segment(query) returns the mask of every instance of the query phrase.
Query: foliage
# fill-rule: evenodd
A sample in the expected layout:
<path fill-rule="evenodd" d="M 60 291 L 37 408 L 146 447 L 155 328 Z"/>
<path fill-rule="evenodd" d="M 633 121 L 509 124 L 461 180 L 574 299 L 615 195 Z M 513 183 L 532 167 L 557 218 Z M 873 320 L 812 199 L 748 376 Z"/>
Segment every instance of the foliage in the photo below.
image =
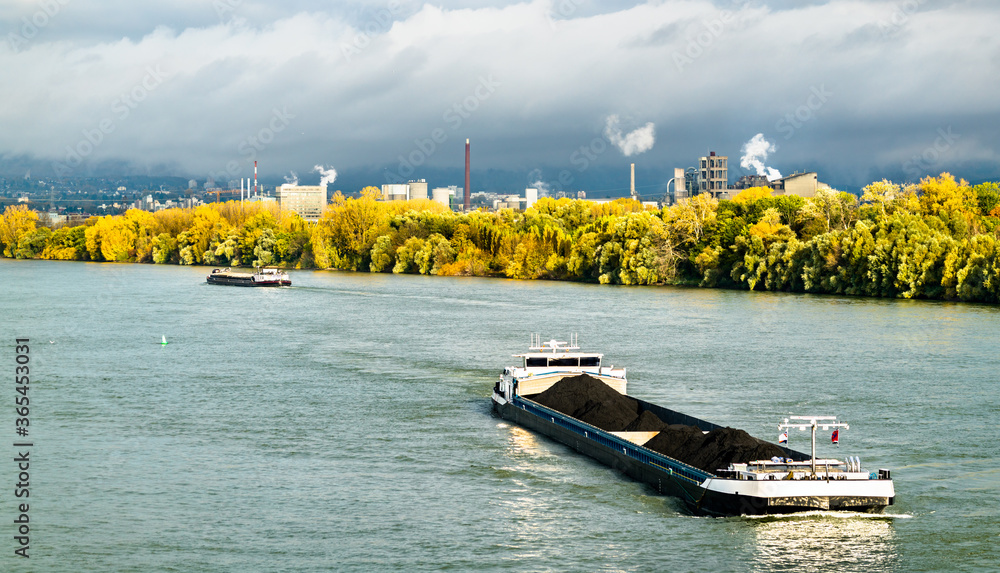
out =
<path fill-rule="evenodd" d="M 768 188 L 745 189 L 731 200 L 717 200 L 705 193 L 661 210 L 649 210 L 629 198 L 600 203 L 543 197 L 524 213 L 515 211 L 455 213 L 430 200 L 381 202 L 379 188 L 366 187 L 357 199 L 337 194 L 316 224 L 270 204 L 241 205 L 233 202 L 150 213 L 131 210 L 120 216 L 96 217 L 81 226 L 52 229 L 37 226 L 37 215 L 23 207 L 9 207 L 0 218 L 0 246 L 5 257 L 184 264 L 271 265 L 433 275 L 503 276 L 515 279 L 555 279 L 627 285 L 683 284 L 861 296 L 950 299 L 1000 303 L 1000 184 L 988 182 L 973 186 L 946 173 L 906 186 L 883 180 L 865 186 L 860 197 L 830 189 L 818 190 L 814 197 L 774 196 Z"/>
<path fill-rule="evenodd" d="M 0 218 L 0 246 L 4 257 L 14 258 L 19 248 L 20 242 L 23 236 L 35 231 L 38 218 L 37 214 L 23 205 L 15 206 L 7 206 Z"/>

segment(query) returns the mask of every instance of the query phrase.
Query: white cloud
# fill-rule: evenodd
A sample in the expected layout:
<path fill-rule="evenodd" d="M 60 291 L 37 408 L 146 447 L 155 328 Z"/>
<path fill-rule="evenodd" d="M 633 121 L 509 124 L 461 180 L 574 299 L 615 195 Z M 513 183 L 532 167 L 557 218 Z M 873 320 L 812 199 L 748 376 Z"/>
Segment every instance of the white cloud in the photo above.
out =
<path fill-rule="evenodd" d="M 620 150 L 624 156 L 628 157 L 648 151 L 655 145 L 655 125 L 650 121 L 643 126 L 623 135 L 620 125 L 619 117 L 613 114 L 607 117 L 604 134 L 606 138 Z"/>
<path fill-rule="evenodd" d="M 0 102 L 0 155 L 24 155 L 66 162 L 68 149 L 94 147 L 83 160 L 89 163 L 122 159 L 144 165 L 164 162 L 192 175 L 223 171 L 233 164 L 246 177 L 255 158 L 269 174 L 306 169 L 332 156 L 342 169 L 376 164 L 390 169 L 440 129 L 447 138 L 427 154 L 425 166 L 462 166 L 462 140 L 471 136 L 476 143 L 476 166 L 556 165 L 571 168 L 572 152 L 604 133 L 627 155 L 645 152 L 658 161 L 681 164 L 711 148 L 733 155 L 747 132 L 774 138 L 776 123 L 805 104 L 813 86 L 824 85 L 833 93 L 819 114 L 794 132 L 794 145 L 783 144 L 781 162 L 803 170 L 819 158 L 840 166 L 902 165 L 917 138 L 919 150 L 933 143 L 935 130 L 950 125 L 994 156 L 1000 141 L 991 126 L 999 122 L 1000 40 L 994 33 L 1000 17 L 990 2 L 925 3 L 887 38 L 878 26 L 892 17 L 892 4 L 841 0 L 776 10 L 755 2 L 736 9 L 731 18 L 709 0 L 640 3 L 600 12 L 587 2 L 563 18 L 549 0 L 484 7 L 408 4 L 386 21 L 378 16 L 385 3 L 373 2 L 363 11 L 303 0 L 280 6 L 244 0 L 231 20 L 219 19 L 209 3 L 186 0 L 140 8 L 120 3 L 71 3 L 17 51 L 0 44 Z M 628 134 L 603 120 L 609 109 L 649 122 Z M 39 5 L 23 1 L 22 11 L 0 9 L 0 19 L 11 31 Z M 476 99 L 481 77 L 493 76 L 500 85 L 487 99 Z M 693 63 L 678 71 L 672 56 L 686 53 L 695 45 Z M 163 70 L 163 82 L 151 83 L 148 70 Z M 605 154 L 592 161 L 610 164 L 617 154 Z M 670 132 L 656 141 L 654 124 Z"/>

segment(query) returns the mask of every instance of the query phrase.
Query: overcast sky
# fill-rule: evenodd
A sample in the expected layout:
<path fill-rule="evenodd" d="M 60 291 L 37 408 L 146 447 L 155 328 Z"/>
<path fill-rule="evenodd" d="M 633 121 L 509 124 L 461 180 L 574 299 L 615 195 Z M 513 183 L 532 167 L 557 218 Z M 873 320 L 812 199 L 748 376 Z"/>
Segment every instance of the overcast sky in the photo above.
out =
<path fill-rule="evenodd" d="M 782 173 L 808 170 L 841 187 L 859 186 L 884 175 L 901 181 L 947 170 L 972 180 L 1000 180 L 1000 5 L 995 0 L 791 1 L 700 0 L 647 2 L 564 0 L 512 3 L 446 0 L 431 5 L 408 1 L 355 2 L 220 0 L 162 0 L 154 4 L 119 0 L 7 0 L 0 5 L 0 159 L 9 173 L 12 165 L 44 165 L 66 176 L 84 175 L 112 164 L 138 172 L 224 180 L 252 176 L 254 157 L 269 177 L 298 173 L 303 183 L 318 182 L 317 163 L 344 173 L 378 173 L 371 184 L 463 169 L 465 138 L 472 140 L 474 168 L 505 171 L 581 189 L 596 185 L 596 173 L 627 171 L 630 161 L 646 173 L 690 166 L 710 149 L 730 157 L 731 179 L 756 169 L 739 167 L 742 146 L 759 132 L 773 147 L 763 164 Z"/>

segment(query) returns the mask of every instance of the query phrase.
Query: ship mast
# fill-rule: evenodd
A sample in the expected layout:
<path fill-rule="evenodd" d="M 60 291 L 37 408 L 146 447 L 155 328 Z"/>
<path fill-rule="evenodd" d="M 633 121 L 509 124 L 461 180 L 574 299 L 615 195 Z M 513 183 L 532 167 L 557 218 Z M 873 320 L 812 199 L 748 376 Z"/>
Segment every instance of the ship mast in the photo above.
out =
<path fill-rule="evenodd" d="M 812 454 L 811 469 L 814 476 L 816 472 L 816 434 L 817 426 L 821 426 L 825 431 L 831 428 L 841 428 L 848 430 L 850 426 L 846 423 L 836 422 L 836 416 L 791 416 L 778 425 L 778 430 L 797 428 L 804 431 L 806 428 L 811 428 L 811 456 Z M 789 423 L 789 419 L 794 420 L 800 420 L 803 422 L 797 423 Z"/>

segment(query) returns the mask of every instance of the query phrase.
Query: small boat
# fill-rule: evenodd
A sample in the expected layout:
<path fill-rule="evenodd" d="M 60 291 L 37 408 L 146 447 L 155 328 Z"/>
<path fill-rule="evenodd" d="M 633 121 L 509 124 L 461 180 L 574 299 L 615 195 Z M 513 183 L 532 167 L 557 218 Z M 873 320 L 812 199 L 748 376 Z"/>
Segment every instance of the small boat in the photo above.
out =
<path fill-rule="evenodd" d="M 263 267 L 258 267 L 254 273 L 234 272 L 230 268 L 220 269 L 213 269 L 212 273 L 206 279 L 209 284 L 215 284 L 232 286 L 265 287 L 292 286 L 287 273 L 280 269 Z"/>
<path fill-rule="evenodd" d="M 580 352 L 574 338 L 570 344 L 553 340 L 543 343 L 533 334 L 529 353 L 514 355 L 522 364 L 505 368 L 492 393 L 492 410 L 500 417 L 547 436 L 653 487 L 657 492 L 679 498 L 692 513 L 716 516 L 777 514 L 816 510 L 878 513 L 894 503 L 894 486 L 888 469 L 866 471 L 857 457 L 846 457 L 842 460 L 817 458 L 815 440 L 817 429 L 849 429 L 831 416 L 791 416 L 778 425 L 784 441 L 788 429 L 812 430 L 812 455 L 745 436 L 777 453 L 768 459 L 739 459 L 720 467 L 696 467 L 660 452 L 662 440 L 673 440 L 670 428 L 689 427 L 688 432 L 721 438 L 737 431 L 626 395 L 625 369 L 604 368 L 602 354 Z M 585 402 L 589 410 L 627 398 L 635 414 L 655 415 L 662 424 L 657 431 L 621 431 L 629 428 L 604 429 L 542 403 L 548 390 L 558 384 L 556 395 L 586 396 L 603 382 L 607 387 L 603 403 Z"/>

